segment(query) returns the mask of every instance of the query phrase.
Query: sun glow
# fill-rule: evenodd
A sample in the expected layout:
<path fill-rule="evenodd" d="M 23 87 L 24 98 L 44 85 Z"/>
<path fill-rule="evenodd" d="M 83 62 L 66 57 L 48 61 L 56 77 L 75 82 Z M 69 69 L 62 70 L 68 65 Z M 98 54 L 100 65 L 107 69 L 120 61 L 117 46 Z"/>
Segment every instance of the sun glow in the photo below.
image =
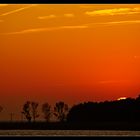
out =
<path fill-rule="evenodd" d="M 124 100 L 128 97 L 121 97 L 116 100 Z"/>

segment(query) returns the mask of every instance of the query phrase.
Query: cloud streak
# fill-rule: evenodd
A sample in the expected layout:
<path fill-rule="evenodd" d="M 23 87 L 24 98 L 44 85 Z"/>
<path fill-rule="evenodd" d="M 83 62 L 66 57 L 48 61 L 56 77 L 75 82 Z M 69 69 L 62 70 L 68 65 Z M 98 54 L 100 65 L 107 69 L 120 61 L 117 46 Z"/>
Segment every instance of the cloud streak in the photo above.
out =
<path fill-rule="evenodd" d="M 115 8 L 113 9 L 108 9 L 98 10 L 90 11 L 86 11 L 85 14 L 89 16 L 99 16 L 112 15 L 110 16 L 117 15 L 122 15 L 135 14 L 140 13 L 140 8 Z"/>
<path fill-rule="evenodd" d="M 93 25 L 97 25 L 108 26 L 112 25 L 125 24 L 139 24 L 140 22 L 140 20 L 129 20 L 125 21 L 119 21 L 107 22 L 93 23 L 83 24 L 88 26 L 91 27 Z"/>
<path fill-rule="evenodd" d="M 53 19 L 59 17 L 53 14 L 50 15 L 46 16 L 39 16 L 38 19 Z M 74 14 L 68 13 L 69 14 L 65 14 L 62 16 L 69 18 L 75 17 L 74 16 Z"/>
<path fill-rule="evenodd" d="M 113 24 L 124 24 L 129 23 L 127 24 L 136 23 L 140 23 L 140 20 L 130 20 L 126 21 L 121 21 L 111 22 L 103 23 L 104 24 L 108 24 L 106 25 Z"/>
<path fill-rule="evenodd" d="M 1 35 L 7 35 L 14 34 L 12 35 L 17 34 L 21 34 L 32 33 L 39 32 L 52 31 L 57 30 L 70 29 L 81 29 L 88 28 L 88 26 L 82 25 L 78 26 L 61 26 L 57 27 L 45 28 L 40 28 L 28 29 L 16 32 L 5 33 L 1 33 Z"/>
<path fill-rule="evenodd" d="M 91 28 L 96 27 L 93 25 L 106 26 L 114 25 L 123 24 L 136 24 L 140 23 L 140 20 L 130 20 L 128 21 L 119 21 L 109 22 L 95 23 L 91 23 L 73 26 L 60 26 L 56 27 L 44 28 L 39 28 L 27 29 L 15 32 L 3 33 L 0 34 L 0 35 L 4 35 L 17 34 L 25 34 L 30 33 L 41 32 L 52 31 L 56 30 L 71 29 L 80 29 Z"/>
<path fill-rule="evenodd" d="M 64 14 L 64 17 L 68 17 L 69 18 L 74 17 L 74 14 Z"/>
<path fill-rule="evenodd" d="M 5 16 L 15 13 L 17 13 L 26 9 L 36 6 L 36 4 L 31 4 L 31 5 L 24 7 L 14 10 L 1 14 L 0 16 Z"/>
<path fill-rule="evenodd" d="M 8 4 L 0 4 L 0 7 L 4 7 L 9 5 Z"/>
<path fill-rule="evenodd" d="M 52 14 L 47 16 L 41 16 L 37 18 L 39 19 L 52 19 L 57 17 L 58 16 Z"/>
<path fill-rule="evenodd" d="M 81 29 L 88 28 L 88 26 L 82 25 L 78 26 L 61 26 L 61 29 Z"/>

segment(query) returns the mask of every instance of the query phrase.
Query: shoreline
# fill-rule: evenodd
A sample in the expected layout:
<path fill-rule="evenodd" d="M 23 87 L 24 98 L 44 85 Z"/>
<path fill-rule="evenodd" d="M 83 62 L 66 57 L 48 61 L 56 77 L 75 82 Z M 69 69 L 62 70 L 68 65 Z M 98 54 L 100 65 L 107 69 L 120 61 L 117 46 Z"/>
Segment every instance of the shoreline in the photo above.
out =
<path fill-rule="evenodd" d="M 29 122 L 31 123 L 25 122 L 0 122 L 0 130 L 104 130 L 102 131 L 108 130 L 112 130 L 117 131 L 115 130 L 128 131 L 140 131 L 140 122 L 80 122 L 82 123 L 75 122 L 71 123 L 65 122 L 60 123 L 60 122 L 47 123 L 45 122 Z"/>

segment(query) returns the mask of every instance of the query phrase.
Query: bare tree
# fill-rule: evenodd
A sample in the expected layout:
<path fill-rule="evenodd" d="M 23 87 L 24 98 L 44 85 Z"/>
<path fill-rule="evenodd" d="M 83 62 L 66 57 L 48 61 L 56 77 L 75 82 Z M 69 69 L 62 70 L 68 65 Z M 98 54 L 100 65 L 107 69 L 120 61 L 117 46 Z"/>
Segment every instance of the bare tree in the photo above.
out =
<path fill-rule="evenodd" d="M 39 104 L 36 102 L 31 102 L 31 109 L 33 121 L 37 120 L 35 119 L 39 117 L 38 110 L 37 109 Z"/>
<path fill-rule="evenodd" d="M 62 122 L 66 120 L 66 118 L 68 111 L 69 110 L 68 105 L 61 101 L 59 103 L 58 101 L 55 105 L 54 110 L 54 114 L 60 122 Z"/>
<path fill-rule="evenodd" d="M 48 103 L 44 103 L 42 106 L 42 112 L 44 113 L 44 117 L 47 122 L 49 122 L 51 117 L 51 107 Z"/>
<path fill-rule="evenodd" d="M 31 110 L 30 101 L 27 101 L 23 106 L 23 108 L 22 115 L 23 113 L 28 122 L 31 122 L 32 117 L 31 116 Z"/>

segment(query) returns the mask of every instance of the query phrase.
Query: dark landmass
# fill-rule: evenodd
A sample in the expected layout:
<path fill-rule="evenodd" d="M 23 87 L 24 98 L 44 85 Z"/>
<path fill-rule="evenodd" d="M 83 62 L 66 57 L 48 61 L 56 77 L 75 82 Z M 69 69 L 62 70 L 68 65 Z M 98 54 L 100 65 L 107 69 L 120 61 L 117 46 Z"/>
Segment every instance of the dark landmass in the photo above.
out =
<path fill-rule="evenodd" d="M 131 130 L 136 131 L 140 130 L 140 122 L 136 123 L 138 122 L 97 122 L 91 123 L 87 122 L 79 123 L 74 123 L 62 122 L 64 123 L 56 122 L 51 123 L 41 122 L 35 122 L 31 123 L 25 122 L 0 122 L 0 130 Z"/>
<path fill-rule="evenodd" d="M 88 102 L 82 103 L 75 105 L 70 109 L 68 114 L 67 117 L 67 122 L 72 123 L 79 123 L 83 124 L 83 122 L 85 122 L 90 125 L 90 124 L 94 126 L 95 125 L 97 124 L 97 126 L 101 124 L 104 124 L 104 122 L 108 122 L 106 126 L 110 128 L 118 129 L 114 127 L 118 127 L 125 128 L 127 125 L 128 127 L 129 130 L 129 126 L 130 125 L 132 125 L 132 127 L 134 127 L 139 124 L 140 124 L 140 97 L 139 95 L 136 99 L 130 98 L 125 99 L 121 100 L 110 101 L 98 102 Z M 126 122 L 125 124 L 122 123 Z M 130 124 L 128 125 L 127 124 L 127 123 Z"/>

